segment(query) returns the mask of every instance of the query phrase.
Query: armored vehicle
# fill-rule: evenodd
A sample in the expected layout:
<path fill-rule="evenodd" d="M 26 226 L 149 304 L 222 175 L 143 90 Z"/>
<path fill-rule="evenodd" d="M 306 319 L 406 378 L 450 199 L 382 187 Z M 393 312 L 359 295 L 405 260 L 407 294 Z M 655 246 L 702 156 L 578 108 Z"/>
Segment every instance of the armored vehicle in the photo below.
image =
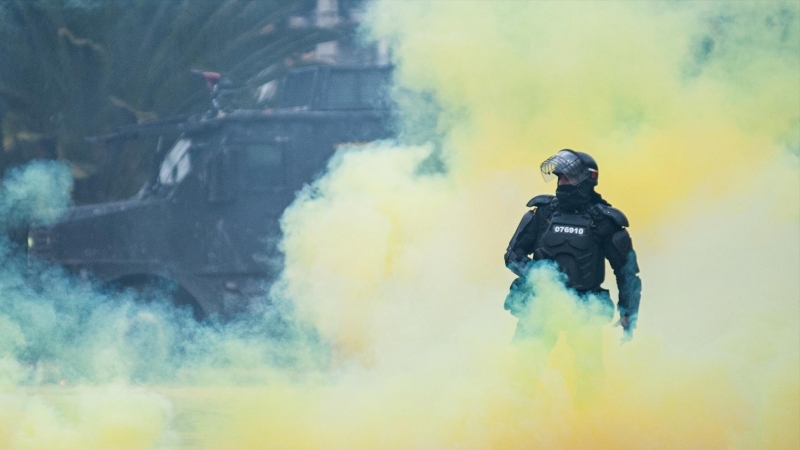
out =
<path fill-rule="evenodd" d="M 181 117 L 125 127 L 95 140 L 109 141 L 149 136 L 178 136 L 174 143 L 157 150 L 149 180 L 136 197 L 119 202 L 73 207 L 54 225 L 30 229 L 28 236 L 28 258 L 42 258 L 63 266 L 83 278 L 93 278 L 116 286 L 138 288 L 160 283 L 175 286 L 174 302 L 191 306 L 197 318 L 212 315 L 225 317 L 251 310 L 263 295 L 263 287 L 278 275 L 281 267 L 279 218 L 301 188 L 323 170 L 329 158 L 341 144 L 372 141 L 390 136 L 389 111 L 385 91 L 391 72 L 391 67 L 313 66 L 290 71 L 280 84 L 276 109 L 217 111 L 198 117 Z"/>

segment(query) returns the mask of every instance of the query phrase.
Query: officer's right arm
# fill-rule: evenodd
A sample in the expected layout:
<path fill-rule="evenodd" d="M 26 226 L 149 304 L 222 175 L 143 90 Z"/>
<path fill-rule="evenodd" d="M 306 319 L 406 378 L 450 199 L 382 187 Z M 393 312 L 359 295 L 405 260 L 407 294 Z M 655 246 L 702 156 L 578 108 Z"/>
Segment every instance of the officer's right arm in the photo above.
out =
<path fill-rule="evenodd" d="M 528 263 L 532 260 L 527 256 L 533 253 L 538 227 L 536 213 L 536 208 L 529 211 L 524 215 L 511 240 L 504 256 L 506 267 L 520 277 L 524 277 Z"/>

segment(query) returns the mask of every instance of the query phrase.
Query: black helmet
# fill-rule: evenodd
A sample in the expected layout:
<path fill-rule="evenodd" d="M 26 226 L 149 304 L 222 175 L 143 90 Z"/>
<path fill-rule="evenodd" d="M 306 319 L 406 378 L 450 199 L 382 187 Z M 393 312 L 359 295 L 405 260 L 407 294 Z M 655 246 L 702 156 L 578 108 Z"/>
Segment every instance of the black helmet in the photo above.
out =
<path fill-rule="evenodd" d="M 586 181 L 592 186 L 596 186 L 598 182 L 599 172 L 597 164 L 591 156 L 583 152 L 576 151 L 569 149 L 563 149 L 553 156 L 544 161 L 540 167 L 544 180 L 548 182 L 562 175 L 568 178 L 572 184 L 577 185 Z"/>

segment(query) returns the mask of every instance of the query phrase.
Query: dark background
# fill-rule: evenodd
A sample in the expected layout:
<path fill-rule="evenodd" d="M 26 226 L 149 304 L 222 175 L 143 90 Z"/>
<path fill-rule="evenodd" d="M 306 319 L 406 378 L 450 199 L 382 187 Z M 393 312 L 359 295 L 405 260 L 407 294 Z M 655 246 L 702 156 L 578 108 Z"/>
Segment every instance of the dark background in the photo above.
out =
<path fill-rule="evenodd" d="M 35 159 L 56 159 L 68 162 L 75 178 L 74 201 L 79 204 L 115 200 L 134 195 L 145 180 L 156 145 L 155 139 L 142 139 L 111 147 L 88 142 L 85 137 L 108 133 L 118 126 L 145 122 L 174 115 L 200 113 L 209 109 L 210 95 L 202 79 L 190 73 L 191 69 L 219 72 L 234 81 L 239 108 L 268 108 L 272 100 L 258 97 L 259 87 L 282 76 L 286 69 L 314 62 L 313 51 L 318 43 L 352 37 L 355 24 L 348 20 L 326 27 L 315 26 L 318 0 L 0 0 L 0 172 Z M 338 9 L 350 9 L 363 2 L 338 0 Z"/>

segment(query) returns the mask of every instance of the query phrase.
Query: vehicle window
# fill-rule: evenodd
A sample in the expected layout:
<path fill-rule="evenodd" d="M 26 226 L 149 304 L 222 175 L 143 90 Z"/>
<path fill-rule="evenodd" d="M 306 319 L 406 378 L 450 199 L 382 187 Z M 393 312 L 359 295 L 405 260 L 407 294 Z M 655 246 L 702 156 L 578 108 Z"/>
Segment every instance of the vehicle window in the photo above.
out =
<path fill-rule="evenodd" d="M 163 185 L 174 185 L 180 183 L 191 170 L 190 156 L 188 150 L 191 145 L 191 140 L 187 139 L 179 139 L 165 157 L 161 165 L 159 173 L 159 182 Z"/>
<path fill-rule="evenodd" d="M 360 107 L 360 100 L 357 73 L 350 71 L 343 71 L 339 72 L 334 72 L 330 73 L 328 90 L 327 107 L 336 109 L 343 108 L 356 108 Z"/>
<path fill-rule="evenodd" d="M 314 83 L 316 71 L 305 71 L 288 75 L 285 80 L 285 84 L 281 96 L 281 106 L 286 107 L 293 107 L 310 105 L 314 87 Z"/>
<path fill-rule="evenodd" d="M 386 106 L 386 88 L 388 84 L 389 71 L 383 70 L 364 71 L 360 70 L 332 70 L 328 80 L 327 97 L 322 107 L 332 109 L 349 109 L 380 108 Z"/>
<path fill-rule="evenodd" d="M 361 103 L 367 107 L 381 108 L 386 106 L 386 89 L 389 84 L 389 71 L 369 71 L 361 73 Z"/>
<path fill-rule="evenodd" d="M 284 146 L 277 144 L 250 144 L 242 147 L 242 178 L 245 190 L 261 190 L 285 186 L 286 175 L 285 156 Z"/>

